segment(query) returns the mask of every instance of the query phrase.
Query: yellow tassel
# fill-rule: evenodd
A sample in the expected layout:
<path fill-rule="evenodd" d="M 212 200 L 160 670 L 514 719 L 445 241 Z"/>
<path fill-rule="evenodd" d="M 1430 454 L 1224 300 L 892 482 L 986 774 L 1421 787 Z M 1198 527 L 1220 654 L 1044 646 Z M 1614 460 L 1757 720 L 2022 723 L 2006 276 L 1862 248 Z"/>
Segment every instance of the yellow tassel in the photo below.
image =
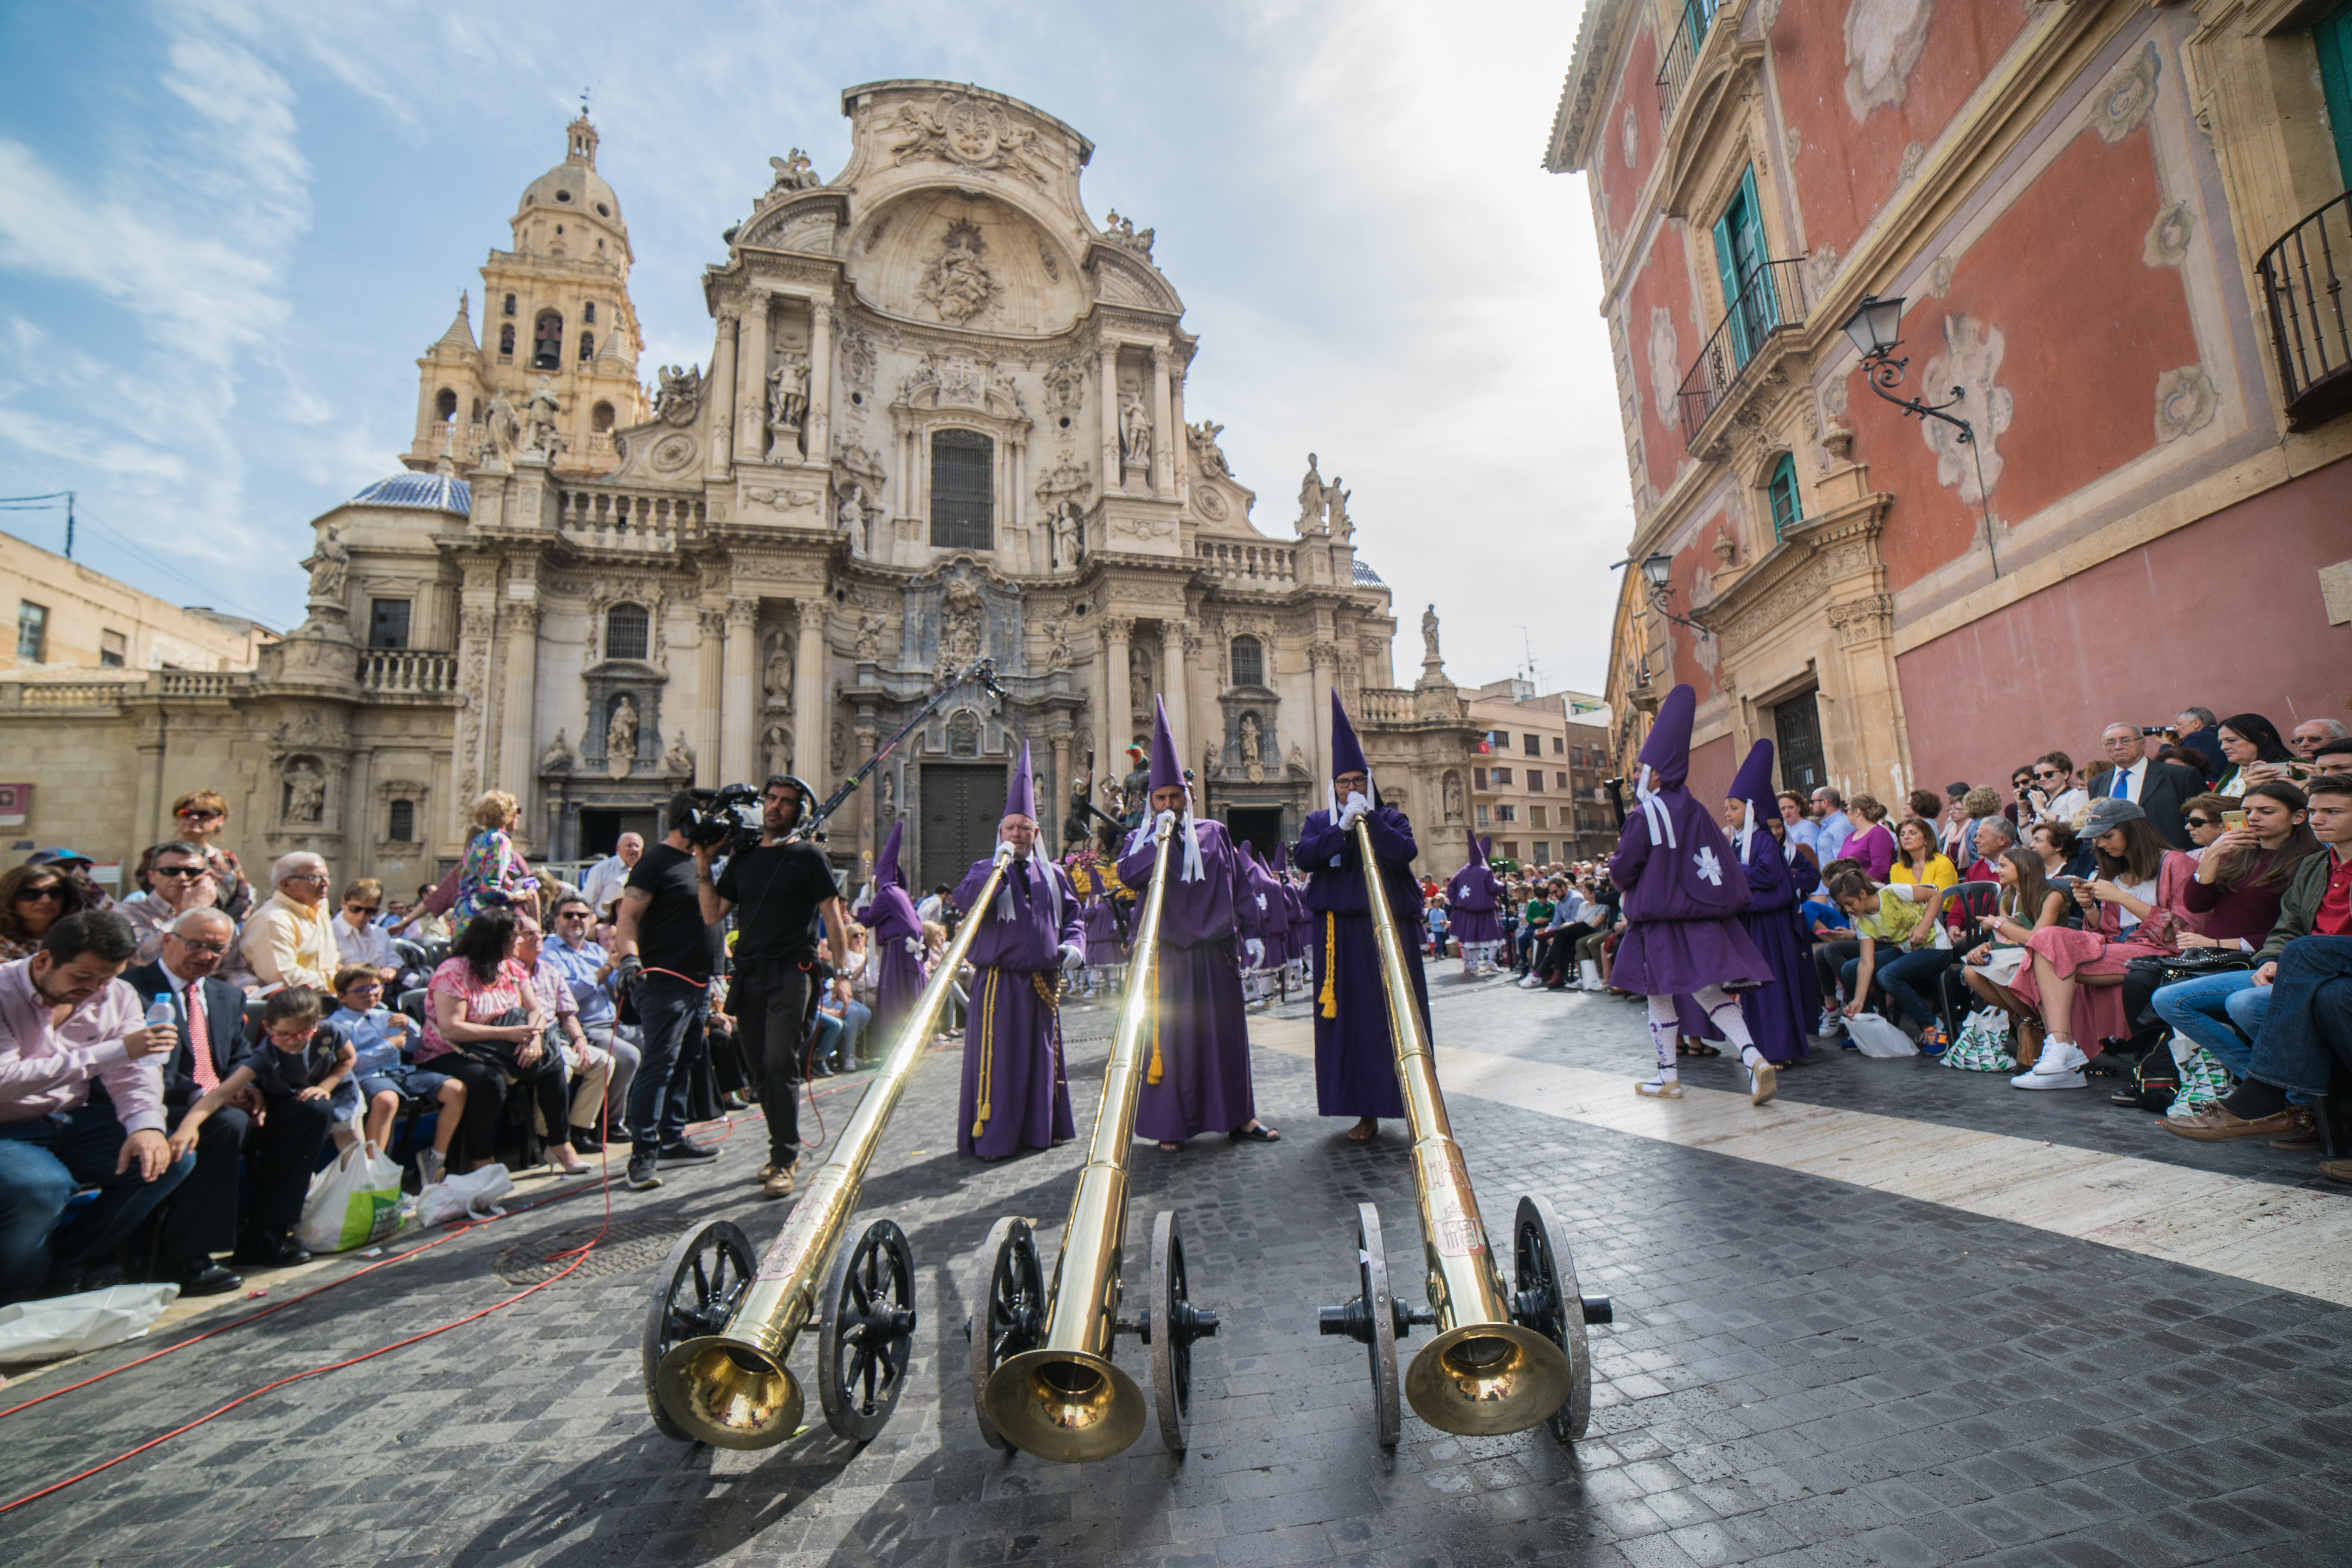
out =
<path fill-rule="evenodd" d="M 1147 1083 L 1156 1085 L 1162 1081 L 1164 1070 L 1160 1049 L 1160 1034 L 1161 1008 L 1155 1006 L 1153 1012 L 1153 1029 L 1150 1056 L 1147 1071 Z M 1153 978 L 1156 985 L 1158 975 L 1155 972 Z"/>
<path fill-rule="evenodd" d="M 992 1085 L 993 1003 L 999 971 L 992 967 L 986 971 L 986 982 L 975 1002 L 982 1007 L 982 1050 L 977 1089 L 978 1101 L 971 1136 L 976 1140 L 982 1136 L 992 1111 Z"/>
<path fill-rule="evenodd" d="M 1318 997 L 1321 1017 L 1336 1019 L 1336 915 L 1327 910 L 1326 977 Z"/>

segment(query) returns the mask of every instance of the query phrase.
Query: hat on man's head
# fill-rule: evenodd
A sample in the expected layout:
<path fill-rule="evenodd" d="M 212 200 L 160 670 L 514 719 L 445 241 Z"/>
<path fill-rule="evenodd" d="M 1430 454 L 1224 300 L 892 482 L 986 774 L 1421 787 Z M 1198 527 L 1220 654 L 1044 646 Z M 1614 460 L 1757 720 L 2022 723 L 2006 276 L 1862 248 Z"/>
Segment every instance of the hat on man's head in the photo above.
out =
<path fill-rule="evenodd" d="M 56 847 L 37 851 L 27 857 L 24 863 L 26 867 L 44 866 L 67 867 L 76 865 L 87 867 L 94 864 L 90 858 L 68 847 Z"/>
<path fill-rule="evenodd" d="M 2129 821 L 2147 819 L 2145 811 L 2136 803 L 2120 797 L 2104 796 L 2093 802 L 2088 815 L 2078 833 L 2079 839 L 2088 841 Z"/>
<path fill-rule="evenodd" d="M 1029 744 L 1024 741 L 1019 762 L 1012 777 L 1003 816 L 1021 816 L 1034 820 L 1036 816 Z"/>

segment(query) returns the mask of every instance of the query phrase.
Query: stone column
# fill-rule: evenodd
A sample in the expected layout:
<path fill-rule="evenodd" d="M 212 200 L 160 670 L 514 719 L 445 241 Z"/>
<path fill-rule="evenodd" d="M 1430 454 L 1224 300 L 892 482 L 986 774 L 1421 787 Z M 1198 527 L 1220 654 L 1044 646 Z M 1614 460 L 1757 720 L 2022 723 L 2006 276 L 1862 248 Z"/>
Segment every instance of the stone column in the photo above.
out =
<path fill-rule="evenodd" d="M 1193 754 L 1190 752 L 1187 713 L 1187 682 L 1182 625 L 1174 621 L 1161 623 L 1162 675 L 1160 694 L 1179 760 L 1190 763 Z"/>
<path fill-rule="evenodd" d="M 794 763 L 799 775 L 822 793 L 828 793 L 834 782 L 827 776 L 830 769 L 825 629 L 826 605 L 822 594 L 799 600 L 799 633 L 794 671 Z"/>
<path fill-rule="evenodd" d="M 1188 503 L 1190 483 L 1189 435 L 1184 405 L 1184 376 L 1180 371 L 1172 374 L 1170 390 L 1171 412 L 1171 439 L 1174 444 L 1173 449 L 1175 479 L 1173 493 L 1180 504 Z"/>
<path fill-rule="evenodd" d="M 811 302 L 811 376 L 808 409 L 804 417 L 806 460 L 812 464 L 828 467 L 830 448 L 830 402 L 833 363 L 831 343 L 833 308 L 828 301 L 819 300 Z"/>
<path fill-rule="evenodd" d="M 1101 349 L 1098 374 L 1098 395 L 1102 447 L 1100 472 L 1101 492 L 1107 495 L 1120 489 L 1124 481 L 1118 431 L 1118 346 L 1108 342 Z"/>
<path fill-rule="evenodd" d="M 700 642 L 698 652 L 694 744 L 696 755 L 694 784 L 707 788 L 717 787 L 720 782 L 722 694 L 726 616 L 722 609 L 704 608 L 697 611 Z"/>
<path fill-rule="evenodd" d="M 1130 704 L 1129 637 L 1135 622 L 1129 617 L 1109 617 L 1103 622 L 1106 742 L 1102 752 L 1115 778 L 1123 776 L 1126 770 L 1122 756 L 1133 732 Z"/>
<path fill-rule="evenodd" d="M 134 891 L 131 874 L 136 868 L 136 855 L 147 846 L 176 837 L 176 823 L 165 823 L 166 805 L 163 784 L 166 753 L 167 718 L 161 703 L 141 714 L 135 730 L 138 767 L 131 868 L 117 890 L 120 895 Z"/>
<path fill-rule="evenodd" d="M 530 813 L 533 805 L 533 778 L 537 761 L 533 744 L 537 635 L 540 610 L 536 601 L 511 601 L 506 605 L 507 635 L 504 658 L 501 723 L 495 785 L 513 793 Z"/>
<path fill-rule="evenodd" d="M 745 298 L 740 332 L 736 404 L 736 450 L 742 461 L 762 461 L 766 452 L 766 386 L 772 296 L 764 290 L 754 289 Z"/>
<path fill-rule="evenodd" d="M 1164 499 L 1175 493 L 1175 458 L 1174 434 L 1171 416 L 1171 406 L 1169 351 L 1163 343 L 1151 349 L 1152 380 L 1153 447 L 1152 486 L 1154 494 Z"/>
<path fill-rule="evenodd" d="M 851 801 L 856 813 L 859 880 L 871 878 L 874 858 L 882 834 L 877 813 L 878 775 L 872 775 Z M 872 757 L 878 744 L 878 721 L 871 703 L 860 703 L 856 722 L 856 764 L 861 766 Z"/>
<path fill-rule="evenodd" d="M 735 375 L 738 311 L 730 307 L 719 311 L 711 367 L 703 383 L 704 395 L 710 406 L 703 412 L 711 437 L 705 477 L 713 482 L 726 479 L 730 466 L 735 410 Z"/>
<path fill-rule="evenodd" d="M 1328 781 L 1332 753 L 1332 732 L 1330 712 L 1330 689 L 1337 685 L 1339 649 L 1335 643 L 1319 639 L 1309 646 L 1310 677 L 1309 705 L 1313 719 L 1312 775 L 1308 794 L 1311 811 L 1324 792 L 1320 781 Z M 1357 724 L 1360 735 L 1364 716 L 1351 713 L 1350 720 Z"/>
<path fill-rule="evenodd" d="M 753 783 L 760 723 L 757 682 L 759 601 L 754 597 L 730 598 L 727 604 L 720 710 L 719 775 L 722 783 Z"/>

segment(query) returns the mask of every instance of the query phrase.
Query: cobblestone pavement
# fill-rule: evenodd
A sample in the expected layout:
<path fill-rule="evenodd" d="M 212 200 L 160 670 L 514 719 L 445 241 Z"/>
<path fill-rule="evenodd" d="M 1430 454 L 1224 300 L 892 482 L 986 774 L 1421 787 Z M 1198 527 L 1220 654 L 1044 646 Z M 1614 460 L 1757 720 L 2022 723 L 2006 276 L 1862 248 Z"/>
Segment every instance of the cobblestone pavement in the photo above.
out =
<path fill-rule="evenodd" d="M 0 1562 L 214 1568 L 322 1563 L 2352 1563 L 2352 1313 L 2329 1302 L 1861 1186 L 1460 1097 L 1450 1110 L 1488 1216 L 1501 1221 L 1524 1191 L 1549 1194 L 1569 1232 L 1584 1288 L 1615 1297 L 1616 1325 L 1595 1330 L 1592 1434 L 1570 1450 L 1544 1432 L 1462 1440 L 1406 1418 L 1392 1453 L 1375 1446 L 1361 1350 L 1315 1335 L 1316 1306 L 1353 1293 L 1353 1205 L 1379 1203 L 1392 1258 L 1419 1247 L 1401 1139 L 1351 1146 L 1314 1113 L 1311 1063 L 1269 1049 L 1256 1058 L 1260 1112 L 1288 1135 L 1273 1147 L 1201 1140 L 1174 1156 L 1137 1146 L 1131 1238 L 1165 1207 L 1182 1224 L 1196 1302 L 1219 1311 L 1223 1331 L 1196 1347 L 1192 1451 L 1177 1460 L 1150 1430 L 1121 1457 L 1069 1468 L 984 1448 L 971 1420 L 961 1332 L 989 1225 L 1006 1213 L 1037 1220 L 1049 1263 L 1082 1144 L 982 1167 L 952 1152 L 953 1056 L 926 1061 L 884 1142 L 861 1211 L 904 1226 L 920 1268 L 920 1326 L 908 1394 L 882 1437 L 860 1450 L 812 1428 L 777 1449 L 731 1454 L 669 1443 L 647 1421 L 637 1364 L 644 1304 L 660 1252 L 684 1225 L 726 1215 L 764 1243 L 785 1212 L 751 1195 L 759 1124 L 734 1131 L 725 1159 L 638 1194 L 615 1187 L 606 1256 L 509 1310 L 358 1366 L 284 1387 L 90 1480 L 0 1517 Z M 594 1234 L 603 1205 L 591 1194 L 501 1222 L 250 1326 L 0 1423 L 0 1502 L 64 1478 L 291 1372 L 357 1354 L 488 1306 L 549 1272 L 541 1260 Z M 1784 1079 L 1786 1096 L 2295 1183 L 2311 1161 L 2259 1148 L 2181 1145 L 2096 1096 L 2031 1096 L 1923 1063 L 1863 1063 L 1835 1051 Z M 1647 1047 L 1637 1005 L 1460 984 L 1433 970 L 1440 1042 L 1638 1076 Z M 1071 1074 L 1082 1135 L 1092 1118 L 1109 1016 L 1100 1005 L 1072 1011 Z M 119 1364 L 231 1314 L 235 1307 L 16 1384 L 0 1405 Z M 1725 1060 L 1694 1067 L 1690 1081 L 1735 1089 L 1738 1072 Z M 820 1101 L 830 1129 L 845 1121 L 855 1089 Z M 1129 1247 L 1128 1288 L 1139 1299 L 1145 1245 Z M 793 1366 L 811 1382 L 812 1333 Z M 1120 1357 L 1149 1385 L 1131 1341 Z"/>

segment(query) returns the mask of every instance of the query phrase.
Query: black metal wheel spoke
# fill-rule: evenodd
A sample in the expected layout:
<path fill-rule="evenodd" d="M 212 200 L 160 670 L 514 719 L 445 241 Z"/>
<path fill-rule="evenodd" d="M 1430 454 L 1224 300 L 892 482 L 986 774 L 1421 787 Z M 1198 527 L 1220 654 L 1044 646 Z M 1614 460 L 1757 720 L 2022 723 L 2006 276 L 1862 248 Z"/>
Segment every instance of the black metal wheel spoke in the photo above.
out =
<path fill-rule="evenodd" d="M 658 1398 L 656 1376 L 660 1361 L 680 1342 L 721 1332 L 738 1298 L 756 1270 L 756 1256 L 747 1237 L 732 1222 L 709 1221 L 680 1237 L 656 1277 L 641 1343 L 641 1359 L 647 1407 L 657 1428 L 675 1441 L 691 1441 L 693 1436 L 671 1418 Z"/>
<path fill-rule="evenodd" d="M 912 1259 L 905 1236 L 893 1222 L 877 1219 L 835 1261 L 824 1296 L 819 1364 L 820 1391 L 829 1426 L 841 1436 L 863 1443 L 877 1436 L 896 1406 L 911 1347 L 914 1321 Z"/>

